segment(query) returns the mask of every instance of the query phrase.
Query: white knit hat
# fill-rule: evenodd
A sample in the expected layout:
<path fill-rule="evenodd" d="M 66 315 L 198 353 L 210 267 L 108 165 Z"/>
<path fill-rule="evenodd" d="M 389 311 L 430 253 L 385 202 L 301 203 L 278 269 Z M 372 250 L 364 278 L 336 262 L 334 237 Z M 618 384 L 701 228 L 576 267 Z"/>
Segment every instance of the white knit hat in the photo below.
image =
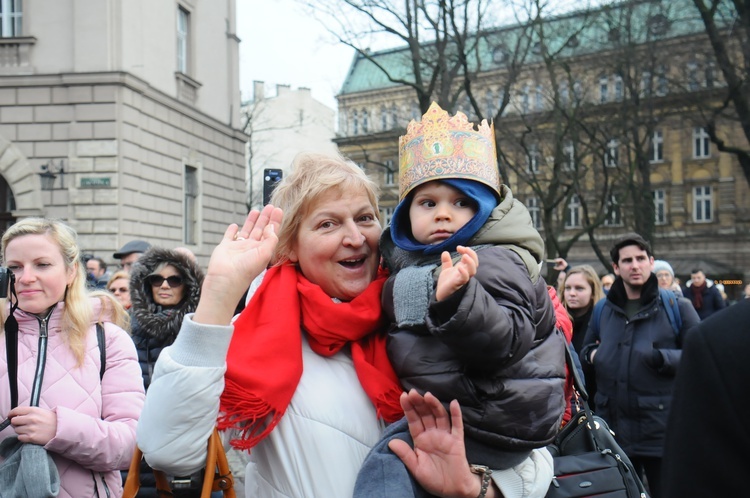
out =
<path fill-rule="evenodd" d="M 675 275 L 673 269 L 669 263 L 663 260 L 655 260 L 654 262 L 654 266 L 653 271 L 656 275 L 659 271 L 663 271 L 665 270 L 669 272 L 672 276 L 673 278 Z"/>

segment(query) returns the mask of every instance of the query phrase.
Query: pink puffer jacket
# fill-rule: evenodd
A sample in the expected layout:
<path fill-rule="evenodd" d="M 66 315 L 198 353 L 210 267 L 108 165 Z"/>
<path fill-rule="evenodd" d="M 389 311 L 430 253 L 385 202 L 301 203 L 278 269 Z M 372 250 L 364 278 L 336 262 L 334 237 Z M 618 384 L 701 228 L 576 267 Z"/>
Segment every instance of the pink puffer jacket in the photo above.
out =
<path fill-rule="evenodd" d="M 135 446 L 135 431 L 145 398 L 143 383 L 134 345 L 125 331 L 103 318 L 106 342 L 106 370 L 100 383 L 100 353 L 93 321 L 86 339 L 86 353 L 83 365 L 78 368 L 76 359 L 64 339 L 61 329 L 63 303 L 59 303 L 48 320 L 48 335 L 47 358 L 39 406 L 55 411 L 57 418 L 56 436 L 45 446 L 57 465 L 61 481 L 60 498 L 120 497 L 122 493 L 120 469 L 128 468 Z M 19 324 L 18 359 L 18 397 L 20 406 L 28 405 L 35 371 L 41 319 L 17 309 L 15 316 Z M 10 410 L 10 398 L 5 337 L 0 340 L 0 419 L 4 419 Z M 15 434 L 12 426 L 0 432 L 0 441 Z M 100 303 L 98 299 L 91 299 L 95 317 L 99 317 Z"/>

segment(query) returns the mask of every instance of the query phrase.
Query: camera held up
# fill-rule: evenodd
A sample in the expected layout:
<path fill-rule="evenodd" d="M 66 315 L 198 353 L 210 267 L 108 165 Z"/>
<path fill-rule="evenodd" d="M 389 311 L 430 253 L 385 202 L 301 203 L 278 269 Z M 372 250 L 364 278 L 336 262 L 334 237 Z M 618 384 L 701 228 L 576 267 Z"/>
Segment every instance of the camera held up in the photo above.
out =
<path fill-rule="evenodd" d="M 13 273 L 9 269 L 5 267 L 0 267 L 0 298 L 8 298 L 9 292 L 13 294 L 13 290 L 15 278 Z"/>

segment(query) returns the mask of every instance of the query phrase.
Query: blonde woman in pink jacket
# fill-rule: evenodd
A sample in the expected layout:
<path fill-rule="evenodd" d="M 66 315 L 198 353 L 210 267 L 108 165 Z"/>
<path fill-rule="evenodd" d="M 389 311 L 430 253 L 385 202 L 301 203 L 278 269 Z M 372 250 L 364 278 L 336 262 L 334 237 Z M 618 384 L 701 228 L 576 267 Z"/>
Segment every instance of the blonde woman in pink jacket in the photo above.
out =
<path fill-rule="evenodd" d="M 59 498 L 118 497 L 122 494 L 120 470 L 128 467 L 135 445 L 135 429 L 145 396 L 135 348 L 127 332 L 127 316 L 121 306 L 106 292 L 86 293 L 86 281 L 74 230 L 60 221 L 31 217 L 18 222 L 6 231 L 0 244 L 3 263 L 13 275 L 17 301 L 13 296 L 1 307 L 3 332 L 18 323 L 18 365 L 17 369 L 18 405 L 11 409 L 6 344 L 5 337 L 0 342 L 0 420 L 8 418 L 11 425 L 0 432 L 0 441 L 16 435 L 21 443 L 34 443 L 45 448 L 57 467 L 60 479 Z M 47 335 L 46 360 L 38 407 L 28 406 L 40 350 L 43 335 Z M 104 331 L 104 370 L 96 329 L 96 323 L 102 323 Z"/>

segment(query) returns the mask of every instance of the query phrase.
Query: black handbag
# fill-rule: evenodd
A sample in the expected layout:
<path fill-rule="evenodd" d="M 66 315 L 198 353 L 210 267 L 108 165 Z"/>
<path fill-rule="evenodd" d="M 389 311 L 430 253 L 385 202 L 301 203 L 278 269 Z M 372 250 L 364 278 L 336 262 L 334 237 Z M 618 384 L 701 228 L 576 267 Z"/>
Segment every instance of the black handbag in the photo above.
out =
<path fill-rule="evenodd" d="M 648 498 L 646 491 L 629 458 L 616 441 L 612 432 L 604 419 L 593 414 L 588 403 L 588 395 L 575 368 L 569 348 L 565 348 L 569 374 L 573 376 L 575 389 L 582 407 L 560 431 L 552 444 L 547 447 L 552 455 L 554 464 L 554 477 L 545 498 L 570 498 L 585 497 L 618 498 Z"/>

